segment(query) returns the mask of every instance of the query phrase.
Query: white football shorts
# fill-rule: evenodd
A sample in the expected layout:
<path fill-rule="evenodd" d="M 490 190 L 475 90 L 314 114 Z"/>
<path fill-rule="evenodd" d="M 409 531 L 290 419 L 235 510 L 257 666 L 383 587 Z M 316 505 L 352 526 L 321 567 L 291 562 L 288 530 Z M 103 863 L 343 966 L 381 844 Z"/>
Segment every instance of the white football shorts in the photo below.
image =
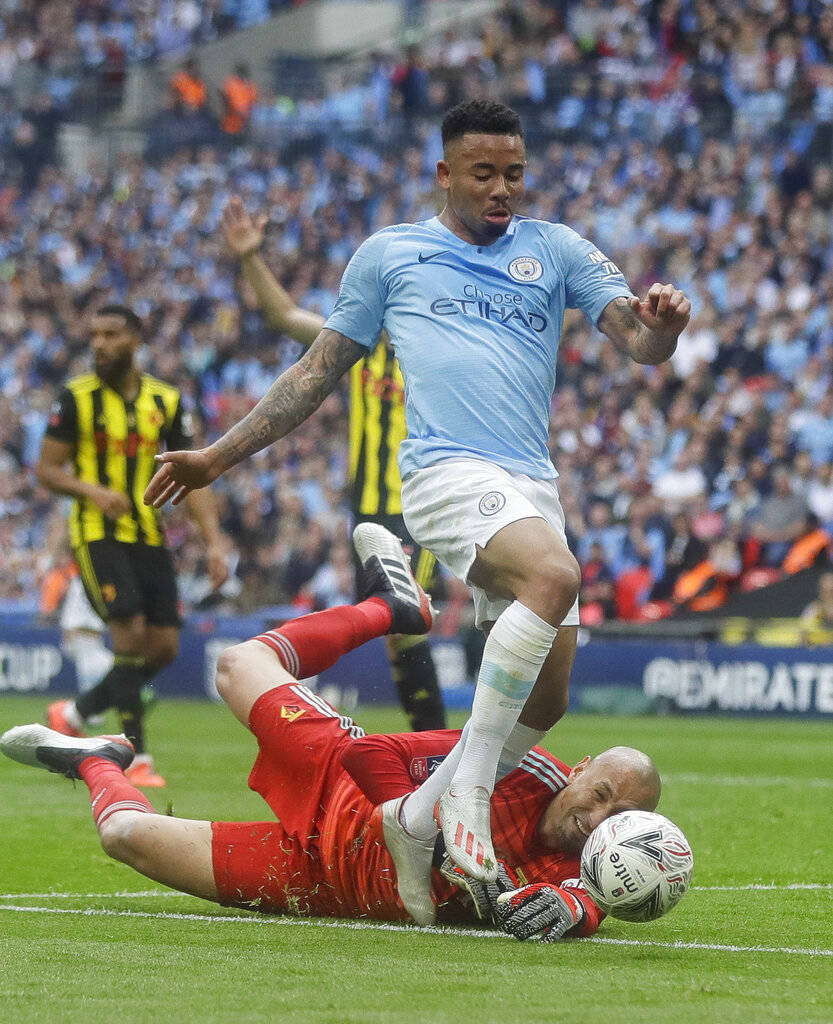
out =
<path fill-rule="evenodd" d="M 484 461 L 469 459 L 449 459 L 432 466 L 409 473 L 402 483 L 403 515 L 407 529 L 416 543 L 429 550 L 459 579 L 468 582 L 468 574 L 476 556 L 476 546 L 483 547 L 503 528 L 522 519 L 543 518 L 566 543 L 565 520 L 555 480 L 537 479 L 509 471 Z M 512 602 L 490 594 L 478 587 L 472 587 L 477 625 L 493 622 Z M 561 625 L 579 625 L 579 606 L 577 600 Z"/>

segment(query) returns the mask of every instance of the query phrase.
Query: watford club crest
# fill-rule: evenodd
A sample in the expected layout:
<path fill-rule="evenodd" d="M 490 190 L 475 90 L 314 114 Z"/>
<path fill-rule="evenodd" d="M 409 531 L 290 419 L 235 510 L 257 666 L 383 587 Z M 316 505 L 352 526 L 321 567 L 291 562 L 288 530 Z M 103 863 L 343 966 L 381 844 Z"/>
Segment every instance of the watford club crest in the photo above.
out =
<path fill-rule="evenodd" d="M 294 722 L 304 714 L 306 711 L 297 705 L 282 705 L 281 710 L 280 717 L 287 720 L 291 723 Z"/>

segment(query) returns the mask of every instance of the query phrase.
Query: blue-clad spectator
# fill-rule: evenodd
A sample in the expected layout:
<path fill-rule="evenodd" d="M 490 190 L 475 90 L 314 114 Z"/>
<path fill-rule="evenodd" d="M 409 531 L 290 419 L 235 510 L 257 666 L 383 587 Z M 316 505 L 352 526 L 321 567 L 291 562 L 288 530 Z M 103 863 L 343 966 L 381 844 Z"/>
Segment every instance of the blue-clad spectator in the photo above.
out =
<path fill-rule="evenodd" d="M 809 452 L 815 465 L 822 465 L 833 461 L 833 394 L 829 390 L 820 400 L 816 409 L 810 412 L 797 432 L 795 439 L 798 450 Z"/>
<path fill-rule="evenodd" d="M 613 522 L 611 506 L 605 501 L 596 500 L 592 502 L 589 511 L 587 528 L 578 539 L 577 548 L 577 557 L 582 564 L 590 560 L 592 545 L 599 544 L 603 552 L 606 563 L 614 574 L 618 575 L 624 568 L 623 555 L 624 546 L 627 535 L 627 527 Z"/>
<path fill-rule="evenodd" d="M 790 320 L 778 319 L 771 329 L 764 355 L 766 365 L 769 370 L 785 380 L 793 381 L 810 356 L 809 344 L 803 337 L 790 335 Z"/>

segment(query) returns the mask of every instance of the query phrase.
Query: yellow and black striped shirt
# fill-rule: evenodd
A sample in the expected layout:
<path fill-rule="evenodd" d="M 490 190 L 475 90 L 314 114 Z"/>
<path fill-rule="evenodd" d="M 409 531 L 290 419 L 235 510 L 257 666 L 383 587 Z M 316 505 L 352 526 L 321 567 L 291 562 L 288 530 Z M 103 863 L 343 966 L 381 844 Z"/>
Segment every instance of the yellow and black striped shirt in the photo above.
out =
<path fill-rule="evenodd" d="M 350 453 L 349 471 L 353 496 L 353 511 L 357 516 L 401 515 L 401 481 L 397 459 L 399 446 L 406 436 L 404 380 L 391 346 L 381 339 L 370 354 L 355 364 L 351 370 Z"/>
<path fill-rule="evenodd" d="M 55 403 L 46 432 L 47 436 L 73 444 L 76 475 L 81 480 L 102 485 L 127 495 L 131 499 L 132 511 L 115 521 L 106 518 L 94 503 L 84 499 L 74 500 L 69 522 L 71 543 L 75 547 L 97 540 L 108 538 L 123 542 L 160 546 L 164 543 L 157 510 L 144 505 L 141 497 L 155 470 L 154 458 L 163 445 L 169 449 L 189 448 L 192 443 L 190 417 L 183 412 L 179 391 L 174 387 L 147 374 L 142 375 L 138 394 L 134 401 L 126 401 L 92 372 L 70 380 Z"/>

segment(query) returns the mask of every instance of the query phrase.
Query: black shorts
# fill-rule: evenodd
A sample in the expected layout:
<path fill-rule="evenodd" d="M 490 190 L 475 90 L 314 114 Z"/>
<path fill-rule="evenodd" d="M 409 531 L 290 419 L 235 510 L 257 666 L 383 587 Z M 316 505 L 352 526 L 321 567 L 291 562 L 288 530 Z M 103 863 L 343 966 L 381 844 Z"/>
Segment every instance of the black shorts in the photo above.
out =
<path fill-rule="evenodd" d="M 354 513 L 355 523 L 366 522 L 378 524 L 384 527 L 400 539 L 406 553 L 410 557 L 411 568 L 415 578 L 419 584 L 426 592 L 431 593 L 435 587 L 437 576 L 437 562 L 435 557 L 430 551 L 417 545 L 408 532 L 402 515 L 392 514 L 362 515 Z M 361 568 L 354 550 L 353 555 L 354 561 L 357 571 Z"/>
<path fill-rule="evenodd" d="M 129 618 L 141 612 L 149 625 L 181 627 L 176 581 L 170 554 L 165 547 L 103 539 L 89 542 L 74 549 L 85 591 L 94 609 L 106 621 Z"/>

